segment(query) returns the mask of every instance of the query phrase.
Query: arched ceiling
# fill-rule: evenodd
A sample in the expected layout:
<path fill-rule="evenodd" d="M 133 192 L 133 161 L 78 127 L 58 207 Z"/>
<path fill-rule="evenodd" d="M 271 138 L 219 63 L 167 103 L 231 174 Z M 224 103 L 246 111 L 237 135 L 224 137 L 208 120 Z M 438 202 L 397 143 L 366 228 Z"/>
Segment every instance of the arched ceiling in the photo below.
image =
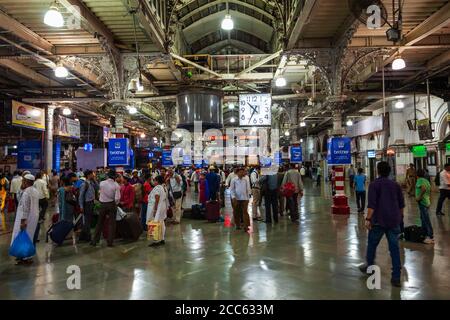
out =
<path fill-rule="evenodd" d="M 183 26 L 183 35 L 188 45 L 191 46 L 192 53 L 204 52 L 206 47 L 208 52 L 215 53 L 212 49 L 218 47 L 222 50 L 223 46 L 217 46 L 216 43 L 226 40 L 237 40 L 228 42 L 228 47 L 235 47 L 236 51 L 241 51 L 247 53 L 256 53 L 267 52 L 275 33 L 274 23 L 277 10 L 272 1 L 256 0 L 197 0 L 193 1 L 187 1 L 178 12 L 177 19 Z M 230 32 L 220 30 L 220 24 L 227 11 L 231 15 L 235 26 L 234 30 Z M 245 47 L 237 45 L 238 41 L 243 42 L 251 45 Z"/>

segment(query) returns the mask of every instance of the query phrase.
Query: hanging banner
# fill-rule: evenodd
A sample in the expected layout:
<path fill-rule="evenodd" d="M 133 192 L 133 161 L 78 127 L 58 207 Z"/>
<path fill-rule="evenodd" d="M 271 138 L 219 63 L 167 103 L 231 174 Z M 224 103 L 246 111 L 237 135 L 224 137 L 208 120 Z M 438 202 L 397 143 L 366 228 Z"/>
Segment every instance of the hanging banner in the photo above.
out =
<path fill-rule="evenodd" d="M 59 115 L 56 120 L 55 123 L 56 124 L 55 135 L 80 139 L 80 122 L 63 116 Z"/>
<path fill-rule="evenodd" d="M 41 131 L 45 131 L 45 109 L 38 108 L 13 100 L 12 101 L 12 125 L 24 127 Z"/>
<path fill-rule="evenodd" d="M 172 157 L 172 150 L 163 150 L 162 153 L 162 166 L 165 167 L 169 167 L 173 166 Z"/>
<path fill-rule="evenodd" d="M 419 135 L 419 139 L 422 140 L 429 140 L 433 139 L 433 135 L 431 125 L 429 119 L 423 119 L 421 120 L 417 120 L 417 128 Z"/>
<path fill-rule="evenodd" d="M 118 139 L 110 139 L 108 145 L 108 166 L 128 166 L 130 160 L 129 149 L 130 151 L 129 144 L 129 140 L 124 138 Z"/>
<path fill-rule="evenodd" d="M 290 162 L 293 163 L 300 163 L 303 161 L 302 156 L 302 147 L 300 146 L 291 146 L 290 149 Z"/>
<path fill-rule="evenodd" d="M 53 168 L 58 174 L 60 171 L 61 153 L 61 142 L 60 140 L 56 140 L 54 144 L 53 151 Z"/>
<path fill-rule="evenodd" d="M 328 164 L 340 165 L 351 164 L 351 139 L 347 137 L 340 138 L 336 137 L 329 140 L 328 149 L 328 157 L 327 155 Z"/>
<path fill-rule="evenodd" d="M 42 150 L 41 141 L 37 140 L 30 141 L 20 141 L 18 144 L 18 157 L 17 168 L 21 170 L 37 170 L 41 169 L 41 164 Z"/>

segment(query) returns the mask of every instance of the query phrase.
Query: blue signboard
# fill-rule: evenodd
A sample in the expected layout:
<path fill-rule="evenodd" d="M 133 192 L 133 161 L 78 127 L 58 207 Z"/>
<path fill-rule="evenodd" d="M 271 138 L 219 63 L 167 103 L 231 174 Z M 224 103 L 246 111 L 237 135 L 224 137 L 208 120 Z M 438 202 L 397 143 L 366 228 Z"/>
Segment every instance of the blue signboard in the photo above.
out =
<path fill-rule="evenodd" d="M 18 144 L 18 161 L 17 168 L 23 170 L 27 169 L 28 170 L 36 170 L 41 169 L 41 160 L 42 154 L 41 141 L 37 140 L 33 141 L 20 141 Z"/>
<path fill-rule="evenodd" d="M 163 150 L 162 153 L 162 166 L 165 167 L 169 167 L 173 166 L 172 155 L 172 150 Z"/>
<path fill-rule="evenodd" d="M 260 166 L 266 168 L 271 167 L 272 163 L 272 161 L 271 157 L 260 156 Z"/>
<path fill-rule="evenodd" d="M 367 153 L 368 158 L 376 158 L 376 151 L 374 150 L 368 150 Z"/>
<path fill-rule="evenodd" d="M 280 152 L 276 152 L 274 155 L 274 163 L 277 165 L 281 165 L 282 161 L 282 153 Z"/>
<path fill-rule="evenodd" d="M 331 138 L 328 144 L 328 157 L 327 155 L 328 164 L 338 165 L 342 165 L 351 164 L 351 139 L 347 137 L 343 137 L 341 138 Z"/>
<path fill-rule="evenodd" d="M 150 158 L 148 159 L 154 158 L 154 153 L 153 152 L 149 152 L 148 157 Z"/>
<path fill-rule="evenodd" d="M 163 151 L 161 147 L 153 147 L 151 150 L 154 152 L 162 152 Z"/>
<path fill-rule="evenodd" d="M 130 162 L 130 157 L 129 152 L 130 152 L 128 139 L 122 138 L 116 139 L 110 139 L 108 145 L 108 166 L 128 166 Z"/>
<path fill-rule="evenodd" d="M 191 157 L 190 155 L 183 155 L 183 166 L 191 166 L 192 162 Z"/>
<path fill-rule="evenodd" d="M 290 149 L 290 162 L 293 163 L 301 163 L 302 161 L 302 147 L 300 146 L 291 146 Z"/>
<path fill-rule="evenodd" d="M 60 140 L 56 140 L 53 149 L 53 170 L 55 170 L 58 174 L 60 171 L 61 153 L 61 142 Z"/>
<path fill-rule="evenodd" d="M 84 151 L 88 152 L 92 152 L 93 150 L 93 145 L 91 143 L 88 143 L 84 144 Z"/>

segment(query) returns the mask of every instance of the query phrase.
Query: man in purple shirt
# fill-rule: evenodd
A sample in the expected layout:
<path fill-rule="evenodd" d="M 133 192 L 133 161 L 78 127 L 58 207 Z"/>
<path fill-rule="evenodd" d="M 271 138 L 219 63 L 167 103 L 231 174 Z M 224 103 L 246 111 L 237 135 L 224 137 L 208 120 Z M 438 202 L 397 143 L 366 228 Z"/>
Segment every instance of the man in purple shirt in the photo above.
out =
<path fill-rule="evenodd" d="M 392 271 L 391 284 L 397 287 L 401 286 L 400 280 L 401 270 L 400 252 L 398 240 L 400 232 L 400 226 L 402 222 L 405 203 L 401 187 L 394 181 L 388 179 L 391 169 L 387 162 L 380 162 L 377 166 L 379 177 L 369 185 L 368 204 L 368 211 L 365 226 L 369 230 L 366 259 L 367 264 L 360 266 L 360 270 L 364 273 L 367 273 L 367 267 L 375 264 L 376 249 L 383 236 L 386 235 L 388 242 L 392 263 Z"/>

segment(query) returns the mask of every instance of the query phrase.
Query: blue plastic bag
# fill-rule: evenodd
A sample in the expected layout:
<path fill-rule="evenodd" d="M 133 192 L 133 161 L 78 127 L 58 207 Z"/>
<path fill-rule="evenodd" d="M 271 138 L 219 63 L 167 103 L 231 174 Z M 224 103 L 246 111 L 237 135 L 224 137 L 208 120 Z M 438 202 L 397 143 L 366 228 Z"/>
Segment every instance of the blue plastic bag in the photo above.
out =
<path fill-rule="evenodd" d="M 36 254 L 36 250 L 34 245 L 33 244 L 26 231 L 27 230 L 21 230 L 17 236 L 14 240 L 11 246 L 9 251 L 9 255 L 15 257 L 19 259 L 22 259 L 34 256 Z"/>

